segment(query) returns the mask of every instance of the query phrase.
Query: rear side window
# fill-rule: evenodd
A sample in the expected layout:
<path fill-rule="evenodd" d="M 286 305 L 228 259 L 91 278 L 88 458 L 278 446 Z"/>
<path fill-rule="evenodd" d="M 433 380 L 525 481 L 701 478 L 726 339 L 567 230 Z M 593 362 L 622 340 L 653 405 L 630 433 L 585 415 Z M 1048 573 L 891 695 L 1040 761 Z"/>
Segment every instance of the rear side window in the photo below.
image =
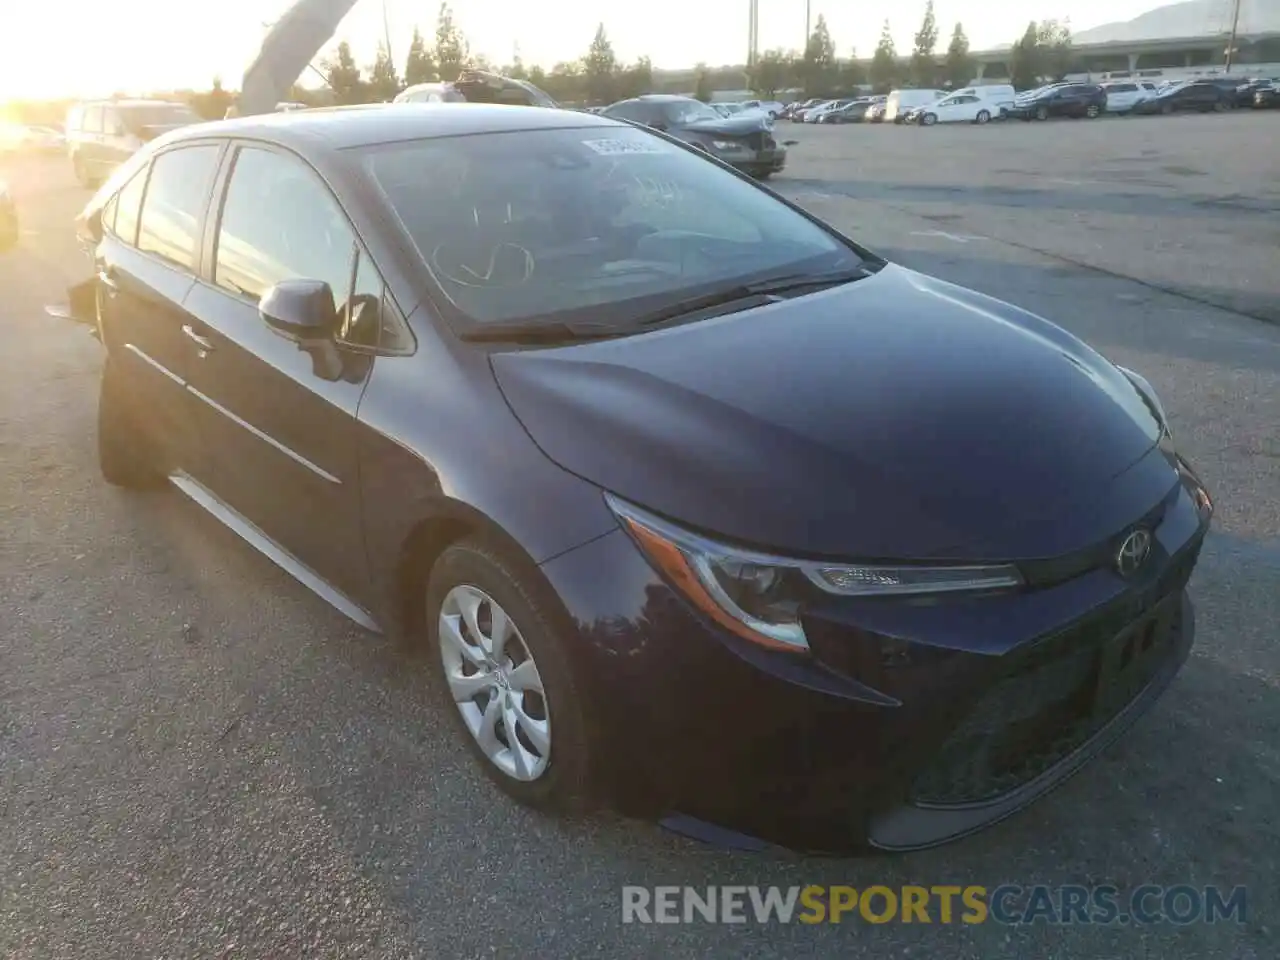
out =
<path fill-rule="evenodd" d="M 139 216 L 146 187 L 149 166 L 145 166 L 118 192 L 113 200 L 115 211 L 111 223 L 106 224 L 106 217 L 104 213 L 104 223 L 121 240 L 132 246 L 137 244 Z"/>
<path fill-rule="evenodd" d="M 220 152 L 219 145 L 209 144 L 174 149 L 161 154 L 152 162 L 152 172 L 145 194 L 137 243 L 139 249 L 156 255 L 185 270 L 195 271 L 200 225 L 210 192 Z"/>

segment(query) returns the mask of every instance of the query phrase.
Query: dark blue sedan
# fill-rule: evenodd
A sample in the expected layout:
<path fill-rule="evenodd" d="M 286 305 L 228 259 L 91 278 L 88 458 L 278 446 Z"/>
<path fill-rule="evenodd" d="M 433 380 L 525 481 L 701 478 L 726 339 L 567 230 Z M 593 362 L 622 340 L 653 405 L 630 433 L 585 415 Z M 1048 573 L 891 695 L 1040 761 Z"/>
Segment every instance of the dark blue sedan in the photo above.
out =
<path fill-rule="evenodd" d="M 820 850 L 914 848 L 953 839 L 1007 816 L 1063 780 L 1127 727 L 1170 683 L 1193 643 L 1187 588 L 1213 509 L 1201 481 L 1177 452 L 1153 388 L 1051 323 L 996 300 L 891 264 L 696 148 L 634 125 L 579 113 L 466 104 L 385 106 L 282 114 L 189 127 L 153 141 L 114 174 L 81 214 L 79 230 L 94 252 L 94 278 L 72 291 L 72 305 L 105 344 L 98 451 L 106 480 L 127 488 L 171 484 L 357 623 L 424 646 L 423 682 L 433 682 L 483 769 L 518 801 L 557 811 L 606 800 L 694 833 Z"/>

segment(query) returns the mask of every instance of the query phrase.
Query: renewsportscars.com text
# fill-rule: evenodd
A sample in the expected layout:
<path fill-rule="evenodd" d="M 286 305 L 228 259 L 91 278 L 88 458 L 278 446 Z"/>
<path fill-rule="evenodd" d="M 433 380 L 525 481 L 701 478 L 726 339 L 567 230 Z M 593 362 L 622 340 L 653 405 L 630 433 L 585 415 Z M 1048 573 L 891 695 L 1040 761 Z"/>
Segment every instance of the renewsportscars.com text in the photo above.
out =
<path fill-rule="evenodd" d="M 793 923 L 818 924 L 839 922 L 949 924 L 1143 925 L 1247 922 L 1247 890 L 1243 887 L 1141 885 L 1126 892 L 1115 886 L 1043 885 L 1026 886 L 1007 884 L 991 888 L 979 885 L 889 886 L 748 886 L 625 886 L 622 890 L 622 919 L 624 923 Z"/>

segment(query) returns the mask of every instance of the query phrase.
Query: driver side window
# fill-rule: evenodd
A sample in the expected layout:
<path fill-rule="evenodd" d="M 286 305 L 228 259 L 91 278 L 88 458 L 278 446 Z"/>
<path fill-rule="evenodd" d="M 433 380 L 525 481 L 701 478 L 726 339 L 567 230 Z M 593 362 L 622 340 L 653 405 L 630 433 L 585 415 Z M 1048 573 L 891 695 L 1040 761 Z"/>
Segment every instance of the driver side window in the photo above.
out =
<path fill-rule="evenodd" d="M 229 292 L 255 302 L 273 285 L 285 279 L 321 280 L 330 284 L 342 324 L 346 324 L 346 306 L 352 287 L 356 263 L 356 237 L 334 196 L 316 174 L 298 158 L 277 151 L 243 146 L 238 151 L 221 210 L 215 261 L 215 283 Z"/>

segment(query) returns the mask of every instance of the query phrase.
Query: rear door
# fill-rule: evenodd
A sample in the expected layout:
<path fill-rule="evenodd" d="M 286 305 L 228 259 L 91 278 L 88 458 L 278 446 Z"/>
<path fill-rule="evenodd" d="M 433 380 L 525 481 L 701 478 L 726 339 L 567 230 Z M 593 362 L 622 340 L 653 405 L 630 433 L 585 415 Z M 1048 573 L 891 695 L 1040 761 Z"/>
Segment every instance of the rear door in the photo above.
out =
<path fill-rule="evenodd" d="M 181 306 L 194 283 L 201 250 L 201 226 L 207 208 L 222 147 L 215 142 L 166 149 L 128 181 L 104 210 L 104 239 L 97 251 L 101 332 L 112 362 L 118 362 L 136 413 L 135 421 L 150 434 L 162 470 L 198 474 L 203 470 L 201 442 L 196 432 L 192 401 L 184 387 L 194 347 L 188 335 L 190 319 Z"/>
<path fill-rule="evenodd" d="M 197 399 L 201 428 L 214 462 L 207 484 L 216 496 L 314 575 L 333 588 L 359 608 L 368 591 L 359 497 L 356 412 L 374 361 L 377 334 L 356 323 L 348 307 L 354 288 L 360 304 L 381 303 L 382 283 L 336 198 L 318 174 L 295 154 L 264 145 L 241 143 L 230 160 L 216 217 L 211 220 L 204 278 L 186 300 L 204 344 L 191 370 L 190 388 Z M 329 283 L 343 323 L 333 353 L 322 358 L 273 333 L 257 310 L 262 295 L 277 282 L 300 277 Z"/>

